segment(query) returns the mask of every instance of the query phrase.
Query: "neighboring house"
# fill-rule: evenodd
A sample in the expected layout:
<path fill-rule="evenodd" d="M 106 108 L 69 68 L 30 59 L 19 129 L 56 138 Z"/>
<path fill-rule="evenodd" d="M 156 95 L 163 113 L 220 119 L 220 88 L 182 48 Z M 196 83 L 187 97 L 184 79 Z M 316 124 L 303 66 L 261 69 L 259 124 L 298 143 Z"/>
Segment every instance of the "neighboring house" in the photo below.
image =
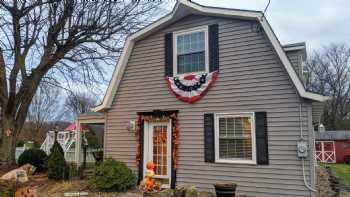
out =
<path fill-rule="evenodd" d="M 69 162 L 74 162 L 75 160 L 75 153 L 76 133 L 76 125 L 75 123 L 71 123 L 62 131 L 58 131 L 57 134 L 57 140 L 58 142 L 61 146 L 63 150 L 65 155 L 65 159 Z M 55 131 L 48 131 L 45 139 L 41 146 L 41 149 L 45 151 L 48 155 L 50 154 L 50 150 L 55 140 Z M 87 158 L 87 162 L 94 162 L 95 160 L 92 154 L 88 150 Z M 90 128 L 84 125 L 80 126 L 82 127 L 81 129 L 83 133 L 88 132 L 90 132 Z M 84 139 L 84 140 L 86 144 L 86 139 Z M 82 156 L 83 152 L 82 154 L 81 152 L 81 158 Z"/>
<path fill-rule="evenodd" d="M 317 161 L 325 163 L 344 163 L 344 157 L 348 156 L 349 158 L 350 156 L 350 131 L 325 131 L 323 132 L 315 132 L 315 156 Z"/>
<path fill-rule="evenodd" d="M 180 0 L 170 14 L 128 37 L 103 101 L 94 111 L 103 112 L 105 116 L 104 156 L 124 162 L 137 173 L 140 181 L 143 177 L 146 161 L 154 160 L 156 177 L 169 187 L 181 184 L 191 184 L 202 190 L 213 190 L 213 183 L 225 181 L 238 183 L 238 191 L 248 195 L 259 196 L 313 196 L 312 188 L 315 184 L 312 102 L 323 102 L 326 97 L 305 91 L 303 83 L 302 66 L 306 55 L 304 43 L 282 47 L 262 12 L 221 8 L 207 7 L 188 1 Z M 299 144 L 299 158 L 297 144 Z M 131 125 L 135 124 L 135 130 Z"/>

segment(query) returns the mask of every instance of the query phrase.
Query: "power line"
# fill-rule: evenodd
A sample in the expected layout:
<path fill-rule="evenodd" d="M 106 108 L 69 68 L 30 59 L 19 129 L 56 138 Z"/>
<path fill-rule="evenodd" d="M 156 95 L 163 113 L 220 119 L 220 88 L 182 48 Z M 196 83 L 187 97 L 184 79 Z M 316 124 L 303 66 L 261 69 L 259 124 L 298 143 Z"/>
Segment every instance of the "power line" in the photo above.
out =
<path fill-rule="evenodd" d="M 268 0 L 268 3 L 265 8 L 262 15 L 261 20 L 262 20 L 264 16 L 265 18 L 265 14 L 269 7 L 270 6 L 271 0 Z"/>

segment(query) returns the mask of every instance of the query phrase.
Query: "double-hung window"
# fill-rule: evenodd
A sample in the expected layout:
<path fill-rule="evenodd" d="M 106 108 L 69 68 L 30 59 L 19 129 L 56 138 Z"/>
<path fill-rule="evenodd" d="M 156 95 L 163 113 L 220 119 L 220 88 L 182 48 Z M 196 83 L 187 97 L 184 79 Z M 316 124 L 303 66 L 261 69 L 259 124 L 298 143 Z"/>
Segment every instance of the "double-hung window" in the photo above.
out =
<path fill-rule="evenodd" d="M 209 71 L 208 56 L 208 26 L 205 27 L 197 28 L 189 30 L 177 32 L 174 32 L 174 41 L 173 39 L 174 45 L 174 66 L 173 70 L 175 75 L 179 75 L 187 73 L 194 73 L 207 72 Z"/>
<path fill-rule="evenodd" d="M 243 113 L 239 114 L 216 114 L 215 123 L 215 158 L 216 162 L 239 163 L 249 163 L 254 164 L 256 163 L 255 148 L 255 132 L 254 113 Z"/>

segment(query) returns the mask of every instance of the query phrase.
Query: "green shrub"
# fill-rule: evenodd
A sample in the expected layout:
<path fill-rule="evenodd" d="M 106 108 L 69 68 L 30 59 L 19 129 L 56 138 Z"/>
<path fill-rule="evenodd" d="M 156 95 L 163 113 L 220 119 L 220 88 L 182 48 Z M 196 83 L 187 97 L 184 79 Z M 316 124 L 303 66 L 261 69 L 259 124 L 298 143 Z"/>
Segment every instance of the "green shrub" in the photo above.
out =
<path fill-rule="evenodd" d="M 124 163 L 111 159 L 107 159 L 102 162 L 95 167 L 95 171 L 94 175 L 90 178 L 89 183 L 89 187 L 94 190 L 105 191 L 124 192 L 131 188 L 136 186 L 136 178 L 132 171 Z"/>
<path fill-rule="evenodd" d="M 51 149 L 51 153 L 48 159 L 48 177 L 49 179 L 60 180 L 66 179 L 68 178 L 69 170 L 68 166 L 65 160 L 63 150 L 59 143 L 56 141 L 55 141 Z"/>
<path fill-rule="evenodd" d="M 36 167 L 36 172 L 40 172 L 46 170 L 47 168 L 47 157 L 46 153 L 42 150 L 38 149 L 27 149 L 19 156 L 18 161 L 18 165 L 20 166 L 24 165 L 28 163 Z"/>
<path fill-rule="evenodd" d="M 55 149 L 59 151 L 60 153 L 64 155 L 64 153 L 63 149 L 60 144 L 59 144 L 57 140 L 55 140 L 53 145 L 50 150 L 50 154 L 51 152 L 50 156 L 54 151 Z"/>
<path fill-rule="evenodd" d="M 70 178 L 78 176 L 78 171 L 77 167 L 75 163 L 68 163 L 68 178 Z"/>

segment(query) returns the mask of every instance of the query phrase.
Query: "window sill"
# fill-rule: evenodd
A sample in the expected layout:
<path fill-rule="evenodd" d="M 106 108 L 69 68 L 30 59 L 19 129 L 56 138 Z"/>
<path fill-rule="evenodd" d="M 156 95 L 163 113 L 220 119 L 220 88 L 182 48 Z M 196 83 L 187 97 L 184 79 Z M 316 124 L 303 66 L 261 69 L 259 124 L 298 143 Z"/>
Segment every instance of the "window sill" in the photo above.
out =
<path fill-rule="evenodd" d="M 216 160 L 215 163 L 219 163 L 234 164 L 246 164 L 253 165 L 257 165 L 256 161 L 250 160 L 230 160 L 218 159 L 220 160 Z"/>
<path fill-rule="evenodd" d="M 204 71 L 199 71 L 197 72 L 192 72 L 179 74 L 175 73 L 177 74 L 174 73 L 173 77 L 180 77 L 188 75 L 200 75 L 205 74 L 210 72 Z"/>

